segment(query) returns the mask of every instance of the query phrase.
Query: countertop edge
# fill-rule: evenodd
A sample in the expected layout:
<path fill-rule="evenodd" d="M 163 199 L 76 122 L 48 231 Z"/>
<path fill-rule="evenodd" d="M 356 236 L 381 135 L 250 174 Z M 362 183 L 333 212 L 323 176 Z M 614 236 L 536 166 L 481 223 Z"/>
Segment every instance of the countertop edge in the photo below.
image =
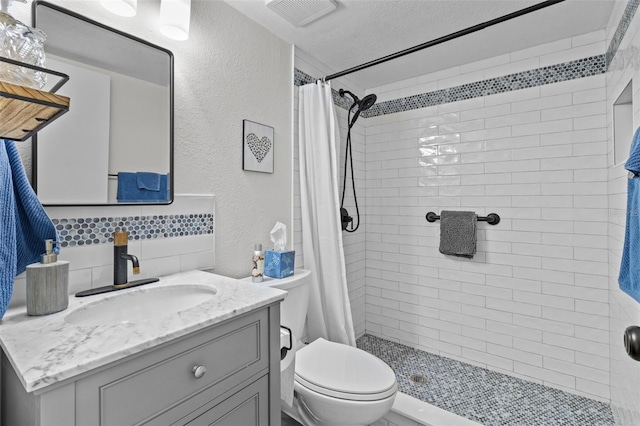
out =
<path fill-rule="evenodd" d="M 59 366 L 51 371 L 36 365 L 22 362 L 19 358 L 22 354 L 15 346 L 16 340 L 7 343 L 6 332 L 0 321 L 0 345 L 5 355 L 9 360 L 27 393 L 42 391 L 51 386 L 58 385 L 84 374 L 152 348 L 180 338 L 254 310 L 259 309 L 284 299 L 287 292 L 257 284 L 247 284 L 235 279 L 200 271 L 190 271 L 160 278 L 160 286 L 179 285 L 181 279 L 204 281 L 210 281 L 212 286 L 222 287 L 227 290 L 234 286 L 245 286 L 243 296 L 253 298 L 249 301 L 245 300 L 236 307 L 228 307 L 218 310 L 214 316 L 192 321 L 185 325 L 172 325 L 169 318 L 167 330 L 153 334 L 147 338 L 143 338 L 134 344 L 127 345 L 100 356 L 94 356 L 81 364 L 71 363 L 67 368 Z M 17 311 L 23 311 L 25 307 L 19 307 L 7 312 L 14 323 L 7 326 L 17 328 L 31 321 L 35 325 L 38 319 L 43 320 L 43 317 L 29 317 Z M 58 315 L 53 323 L 60 323 L 59 327 L 65 326 L 77 335 L 82 328 L 62 324 L 67 313 L 83 307 L 85 301 L 81 301 L 67 311 L 52 315 Z M 105 326 L 97 329 L 111 334 L 115 328 Z M 91 298 L 89 303 L 98 301 L 106 297 Z M 193 308 L 183 312 L 189 314 L 197 309 Z M 87 331 L 96 331 L 95 327 Z M 99 333 L 94 339 L 100 339 Z M 141 291 L 146 290 L 140 286 Z"/>

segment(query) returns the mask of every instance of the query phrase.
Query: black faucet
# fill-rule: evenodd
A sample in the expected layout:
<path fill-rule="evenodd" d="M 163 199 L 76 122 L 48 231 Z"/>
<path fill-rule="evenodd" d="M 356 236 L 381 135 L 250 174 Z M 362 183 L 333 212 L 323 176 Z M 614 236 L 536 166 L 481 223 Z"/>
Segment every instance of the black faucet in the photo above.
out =
<path fill-rule="evenodd" d="M 159 281 L 159 278 L 148 278 L 129 282 L 127 274 L 127 261 L 131 261 L 133 265 L 133 274 L 140 274 L 139 262 L 136 256 L 127 253 L 128 245 L 128 232 L 123 231 L 121 232 L 114 232 L 114 280 L 113 285 L 99 287 L 86 290 L 76 293 L 75 297 L 82 297 L 105 293 L 143 285 Z"/>
<path fill-rule="evenodd" d="M 127 253 L 128 245 L 128 231 L 114 232 L 114 281 L 113 286 L 117 288 L 127 287 L 129 284 L 127 270 L 127 261 L 130 260 L 133 264 L 133 274 L 140 274 L 139 262 L 136 256 Z"/>

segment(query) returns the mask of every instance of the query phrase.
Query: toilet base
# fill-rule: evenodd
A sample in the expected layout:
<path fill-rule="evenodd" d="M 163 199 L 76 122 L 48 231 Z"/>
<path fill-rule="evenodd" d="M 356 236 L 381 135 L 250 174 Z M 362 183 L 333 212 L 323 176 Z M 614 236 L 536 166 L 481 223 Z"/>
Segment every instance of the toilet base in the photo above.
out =
<path fill-rule="evenodd" d="M 298 411 L 299 407 L 297 399 L 294 398 L 293 407 L 288 406 L 286 403 L 282 402 L 281 405 L 281 410 L 286 414 L 292 419 L 304 426 L 322 426 L 329 424 L 321 422 L 319 423 L 308 417 L 301 417 Z M 363 425 L 340 424 L 340 426 L 365 426 Z M 335 425 L 332 422 L 331 425 Z"/>
<path fill-rule="evenodd" d="M 395 394 L 382 400 L 370 401 L 350 401 L 331 398 L 308 389 L 296 382 L 295 387 L 296 391 L 294 396 L 293 405 L 289 406 L 285 403 L 281 402 L 281 410 L 304 426 L 365 426 L 374 423 L 384 416 L 391 408 L 395 398 Z M 353 419 L 357 417 L 358 423 L 350 423 Z"/>

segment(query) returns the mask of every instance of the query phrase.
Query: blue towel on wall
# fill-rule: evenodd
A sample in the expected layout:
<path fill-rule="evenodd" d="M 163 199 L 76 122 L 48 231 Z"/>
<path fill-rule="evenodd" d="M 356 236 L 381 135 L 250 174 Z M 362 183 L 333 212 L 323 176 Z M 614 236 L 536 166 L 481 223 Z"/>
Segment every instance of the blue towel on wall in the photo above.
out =
<path fill-rule="evenodd" d="M 138 189 L 145 189 L 151 191 L 160 191 L 161 183 L 161 175 L 157 173 L 145 172 L 137 172 L 136 175 Z"/>
<path fill-rule="evenodd" d="M 27 179 L 18 151 L 13 142 L 0 139 L 0 319 L 4 316 L 12 295 L 14 278 L 26 270 L 26 266 L 39 261 L 41 256 L 45 251 L 45 239 L 51 239 L 58 242 L 57 231 L 38 199 Z"/>
<path fill-rule="evenodd" d="M 640 171 L 640 128 L 638 128 L 635 133 L 631 144 L 629 157 L 625 164 L 625 169 L 637 175 Z"/>
<path fill-rule="evenodd" d="M 169 202 L 169 185 L 168 174 L 160 174 L 148 172 L 118 172 L 117 202 Z"/>
<path fill-rule="evenodd" d="M 640 127 L 635 133 L 630 150 L 630 155 L 625 165 L 625 169 L 634 174 L 633 178 L 628 179 L 627 188 L 627 207 L 625 237 L 618 281 L 621 290 L 628 294 L 637 301 L 640 302 L 640 175 L 640 133 Z"/>

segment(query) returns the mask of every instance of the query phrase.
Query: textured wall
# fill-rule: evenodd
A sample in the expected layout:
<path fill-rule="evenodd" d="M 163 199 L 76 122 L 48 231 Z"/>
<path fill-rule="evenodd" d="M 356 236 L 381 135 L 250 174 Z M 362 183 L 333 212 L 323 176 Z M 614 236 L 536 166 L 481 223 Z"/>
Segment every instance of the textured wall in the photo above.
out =
<path fill-rule="evenodd" d="M 254 243 L 261 243 L 267 248 L 270 244 L 269 233 L 277 220 L 292 228 L 292 205 L 291 201 L 292 157 L 291 149 L 293 56 L 292 46 L 284 42 L 222 2 L 192 2 L 192 32 L 189 44 L 172 46 L 176 59 L 176 188 L 178 192 L 214 193 L 216 197 L 216 272 L 239 278 L 249 274 Z M 243 118 L 274 127 L 274 174 L 242 171 L 242 122 Z"/>
<path fill-rule="evenodd" d="M 171 50 L 175 57 L 175 189 L 177 193 L 212 194 L 216 195 L 216 272 L 233 277 L 241 277 L 250 274 L 250 261 L 255 243 L 269 244 L 269 232 L 277 220 L 292 227 L 291 151 L 293 50 L 291 45 L 278 38 L 221 1 L 192 1 L 191 30 L 189 40 L 185 42 L 173 41 L 162 36 L 157 29 L 159 1 L 138 0 L 138 14 L 133 18 L 118 17 L 104 10 L 98 2 L 57 0 L 57 4 Z M 274 127 L 274 174 L 269 174 L 242 171 L 242 124 L 243 118 Z M 15 2 L 11 10 L 19 19 L 30 23 L 29 6 Z M 106 214 L 117 215 L 118 207 L 109 207 Z"/>

